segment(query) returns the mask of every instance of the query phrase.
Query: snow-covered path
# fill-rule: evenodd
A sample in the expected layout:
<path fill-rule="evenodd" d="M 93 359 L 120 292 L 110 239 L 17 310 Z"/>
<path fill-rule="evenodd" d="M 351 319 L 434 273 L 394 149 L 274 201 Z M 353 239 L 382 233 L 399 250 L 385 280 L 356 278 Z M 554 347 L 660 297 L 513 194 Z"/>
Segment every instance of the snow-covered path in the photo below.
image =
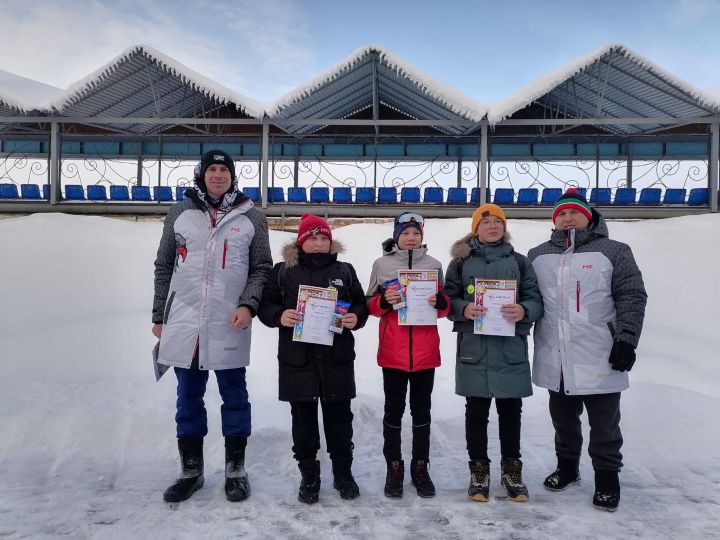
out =
<path fill-rule="evenodd" d="M 224 538 L 244 536 L 256 538 L 720 538 L 720 429 L 720 369 L 716 313 L 720 298 L 716 272 L 720 254 L 707 248 L 720 230 L 720 215 L 610 224 L 611 236 L 632 244 L 651 297 L 637 365 L 631 374 L 632 388 L 623 394 L 623 432 L 625 437 L 622 504 L 618 513 L 609 514 L 592 509 L 592 468 L 583 456 L 581 485 L 556 495 L 541 488 L 542 479 L 554 468 L 552 433 L 544 389 L 523 403 L 523 459 L 531 500 L 523 505 L 495 499 L 486 504 L 470 502 L 465 495 L 468 480 L 463 423 L 464 401 L 454 394 L 454 343 L 448 322 L 441 322 L 444 365 L 438 370 L 434 392 L 431 473 L 439 492 L 434 499 L 419 499 L 406 478 L 406 496 L 398 501 L 383 497 L 384 465 L 381 449 L 382 385 L 375 357 L 377 322 L 372 320 L 359 339 L 357 369 L 358 398 L 354 400 L 356 457 L 354 471 L 362 492 L 359 500 L 343 502 L 333 489 L 327 456 L 322 452 L 323 480 L 320 503 L 309 507 L 295 501 L 299 476 L 290 451 L 289 406 L 276 400 L 275 331 L 254 324 L 253 362 L 248 372 L 254 424 L 247 460 L 253 493 L 244 503 L 228 503 L 223 494 L 223 447 L 219 427 L 219 399 L 212 376 L 207 396 L 211 432 L 206 440 L 206 485 L 174 511 L 161 502 L 161 492 L 178 473 L 174 433 L 174 384 L 172 372 L 155 384 L 148 354 L 153 343 L 148 315 L 152 296 L 152 263 L 161 228 L 159 223 L 136 223 L 103 218 L 44 215 L 0 221 L 3 250 L 0 277 L 4 292 L 0 312 L 0 479 L 0 538 Z M 371 259 L 388 233 L 388 225 L 354 225 L 335 231 L 349 248 L 346 258 L 358 268 L 360 281 L 367 282 Z M 449 241 L 462 235 L 470 220 L 428 221 L 430 250 L 447 265 Z M 522 253 L 548 236 L 548 222 L 510 222 L 517 247 Z M 492 490 L 498 496 L 499 456 L 496 418 L 491 418 Z M 272 233 L 274 254 L 290 234 Z"/>

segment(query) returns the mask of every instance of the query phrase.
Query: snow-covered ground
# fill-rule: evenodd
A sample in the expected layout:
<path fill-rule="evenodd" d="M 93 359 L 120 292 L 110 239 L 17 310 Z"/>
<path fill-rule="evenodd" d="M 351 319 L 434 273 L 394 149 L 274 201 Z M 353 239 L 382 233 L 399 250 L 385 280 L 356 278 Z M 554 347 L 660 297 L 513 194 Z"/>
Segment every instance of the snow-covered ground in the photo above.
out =
<path fill-rule="evenodd" d="M 359 334 L 356 366 L 359 396 L 354 402 L 356 458 L 354 471 L 362 492 L 359 500 L 343 502 L 332 488 L 328 459 L 322 452 L 323 480 L 320 503 L 309 507 L 295 500 L 299 475 L 291 454 L 289 406 L 276 400 L 276 332 L 255 322 L 249 381 L 254 427 L 246 461 L 253 490 L 249 501 L 228 503 L 223 494 L 223 444 L 219 426 L 219 398 L 212 376 L 207 396 L 211 432 L 206 440 L 206 486 L 174 511 L 162 503 L 161 493 L 178 471 L 174 430 L 174 378 L 171 372 L 157 384 L 152 375 L 150 319 L 153 262 L 162 224 L 54 214 L 0 220 L 2 302 L 0 306 L 0 536 L 10 538 L 222 538 L 244 536 L 256 538 L 720 538 L 720 375 L 718 317 L 720 290 L 718 283 L 720 214 L 637 222 L 610 222 L 611 237 L 630 243 L 644 274 L 650 302 L 631 387 L 623 396 L 624 467 L 622 508 L 614 515 L 592 509 L 592 470 L 584 454 L 581 486 L 556 495 L 542 489 L 542 480 L 555 466 L 552 436 L 545 389 L 525 401 L 522 439 L 526 480 L 532 499 L 524 504 L 495 500 L 485 504 L 468 501 L 465 492 L 468 483 L 462 399 L 454 395 L 454 340 L 447 320 L 440 323 L 444 364 L 438 371 L 434 392 L 431 473 L 439 492 L 434 499 L 419 499 L 408 482 L 403 500 L 383 497 L 384 467 L 381 436 L 382 398 L 380 369 L 376 366 L 377 320 L 373 318 Z M 367 224 L 338 228 L 334 234 L 350 248 L 345 258 L 355 265 L 364 284 L 391 225 Z M 433 254 L 447 265 L 449 244 L 469 228 L 469 219 L 428 221 L 426 238 Z M 550 222 L 510 221 L 517 250 L 524 252 L 548 237 Z M 498 494 L 499 453 L 496 418 L 491 419 L 492 492 Z M 274 232 L 270 234 L 275 256 L 290 234 Z M 403 443 L 409 460 L 409 439 Z"/>

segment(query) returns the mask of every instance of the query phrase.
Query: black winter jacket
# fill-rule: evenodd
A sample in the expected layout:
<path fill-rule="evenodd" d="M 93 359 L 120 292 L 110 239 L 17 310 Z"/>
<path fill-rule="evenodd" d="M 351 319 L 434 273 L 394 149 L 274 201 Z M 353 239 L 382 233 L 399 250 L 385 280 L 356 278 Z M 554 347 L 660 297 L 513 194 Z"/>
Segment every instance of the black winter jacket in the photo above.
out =
<path fill-rule="evenodd" d="M 337 262 L 337 256 L 343 249 L 341 244 L 334 240 L 329 254 L 305 254 L 293 244 L 287 244 L 283 250 L 283 261 L 275 265 L 265 286 L 258 317 L 266 326 L 279 328 L 278 358 L 279 368 L 279 400 L 284 401 L 312 401 L 320 397 L 325 401 L 342 401 L 354 398 L 356 394 L 354 374 L 354 338 L 351 331 L 347 329 L 334 336 L 333 346 L 315 345 L 292 341 L 293 329 L 280 324 L 281 315 L 287 309 L 297 309 L 298 286 L 335 287 L 338 291 L 338 298 L 352 303 L 349 311 L 357 316 L 358 322 L 354 330 L 362 328 L 367 321 L 368 311 L 363 288 L 351 264 Z M 285 266 L 282 283 L 278 283 L 281 266 Z M 350 279 L 348 284 L 348 269 L 350 273 Z"/>

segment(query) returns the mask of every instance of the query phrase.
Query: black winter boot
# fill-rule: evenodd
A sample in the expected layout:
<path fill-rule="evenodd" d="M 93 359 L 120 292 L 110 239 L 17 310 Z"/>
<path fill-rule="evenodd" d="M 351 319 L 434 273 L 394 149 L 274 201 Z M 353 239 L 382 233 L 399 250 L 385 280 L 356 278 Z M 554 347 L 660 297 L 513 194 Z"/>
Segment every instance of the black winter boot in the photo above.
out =
<path fill-rule="evenodd" d="M 527 488 L 524 483 L 522 477 L 522 463 L 520 459 L 514 458 L 501 459 L 501 483 L 507 491 L 508 498 L 517 502 L 524 502 L 528 500 L 529 496 Z"/>
<path fill-rule="evenodd" d="M 612 512 L 616 511 L 619 505 L 620 499 L 620 487 L 618 473 L 617 471 L 595 470 L 595 490 L 593 498 L 593 504 L 597 509 Z"/>
<path fill-rule="evenodd" d="M 203 487 L 204 482 L 203 467 L 204 469 L 203 454 L 203 439 L 178 438 L 178 446 L 181 462 L 181 476 L 169 487 L 165 491 L 163 495 L 163 501 L 170 503 L 174 503 L 186 500 L 196 491 Z"/>
<path fill-rule="evenodd" d="M 412 483 L 416 488 L 418 496 L 426 498 L 434 497 L 436 493 L 435 487 L 429 475 L 428 468 L 429 463 L 425 460 L 411 460 L 411 479 Z"/>
<path fill-rule="evenodd" d="M 487 502 L 489 498 L 490 468 L 490 460 L 469 460 L 470 476 L 470 484 L 468 488 L 468 497 L 473 500 L 481 502 Z"/>
<path fill-rule="evenodd" d="M 302 477 L 298 494 L 298 500 L 303 503 L 310 504 L 318 502 L 321 481 L 320 476 L 320 463 L 315 459 L 300 460 L 298 464 Z"/>
<path fill-rule="evenodd" d="M 387 469 L 386 480 L 384 490 L 385 497 L 396 498 L 401 498 L 403 495 L 404 469 L 404 460 L 387 461 Z"/>
<path fill-rule="evenodd" d="M 340 458 L 332 461 L 333 479 L 333 487 L 339 491 L 341 498 L 349 500 L 357 498 L 360 494 L 358 485 L 354 479 L 351 470 L 352 458 Z"/>
<path fill-rule="evenodd" d="M 543 484 L 545 488 L 551 491 L 562 491 L 573 485 L 580 483 L 579 466 L 579 459 L 571 459 L 563 458 L 558 456 L 558 464 L 556 470 L 552 473 L 544 480 Z"/>
<path fill-rule="evenodd" d="M 248 498 L 250 494 L 250 488 L 248 475 L 244 468 L 245 452 L 247 441 L 247 437 L 226 437 L 225 442 L 225 491 L 227 500 L 233 502 L 241 501 Z"/>

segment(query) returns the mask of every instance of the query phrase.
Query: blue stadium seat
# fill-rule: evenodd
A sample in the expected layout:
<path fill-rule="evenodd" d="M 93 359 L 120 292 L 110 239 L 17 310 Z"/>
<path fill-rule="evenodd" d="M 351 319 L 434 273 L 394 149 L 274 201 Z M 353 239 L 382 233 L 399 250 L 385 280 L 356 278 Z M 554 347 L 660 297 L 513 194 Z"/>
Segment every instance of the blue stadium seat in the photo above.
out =
<path fill-rule="evenodd" d="M 43 199 L 44 199 L 48 200 L 50 197 L 50 188 L 49 184 L 44 184 L 42 187 Z"/>
<path fill-rule="evenodd" d="M 576 189 L 577 193 L 583 197 L 587 198 L 587 188 L 586 188 L 577 187 L 573 189 Z"/>
<path fill-rule="evenodd" d="M 185 191 L 190 188 L 186 186 L 176 186 L 175 191 L 175 197 L 176 201 L 181 201 L 185 199 Z"/>
<path fill-rule="evenodd" d="M 156 201 L 161 201 L 165 202 L 173 200 L 171 187 L 167 186 L 153 186 L 153 199 Z"/>
<path fill-rule="evenodd" d="M 591 204 L 606 205 L 610 205 L 612 196 L 610 188 L 593 188 L 590 193 L 590 197 L 589 202 Z"/>
<path fill-rule="evenodd" d="M 268 187 L 268 203 L 281 203 L 285 202 L 285 198 L 283 188 L 279 187 Z"/>
<path fill-rule="evenodd" d="M 107 194 L 106 189 L 104 185 L 91 185 L 87 187 L 87 196 L 88 200 L 99 201 L 107 201 Z"/>
<path fill-rule="evenodd" d="M 397 204 L 397 192 L 396 188 L 392 187 L 380 187 L 378 190 L 378 202 L 386 204 Z"/>
<path fill-rule="evenodd" d="M 85 200 L 85 193 L 82 185 L 67 184 L 65 187 L 65 200 Z"/>
<path fill-rule="evenodd" d="M 555 204 L 555 203 L 562 194 L 562 188 L 544 188 L 542 192 L 540 204 L 542 205 L 551 206 Z"/>
<path fill-rule="evenodd" d="M 420 203 L 420 188 L 416 187 L 403 187 L 401 190 L 400 203 Z"/>
<path fill-rule="evenodd" d="M 151 194 L 149 186 L 131 186 L 131 197 L 133 201 L 151 201 Z"/>
<path fill-rule="evenodd" d="M 709 192 L 708 188 L 692 188 L 689 192 L 688 197 L 687 204 L 693 206 L 701 206 L 709 204 Z"/>
<path fill-rule="evenodd" d="M 480 188 L 476 187 L 471 190 L 470 202 L 474 204 L 480 204 Z M 491 194 L 489 186 L 486 190 L 486 202 L 491 202 Z"/>
<path fill-rule="evenodd" d="M 325 187 L 310 187 L 310 202 L 318 204 L 327 203 L 329 202 L 329 188 Z"/>
<path fill-rule="evenodd" d="M 686 189 L 682 188 L 670 188 L 665 191 L 663 199 L 663 205 L 678 204 L 685 204 Z"/>
<path fill-rule="evenodd" d="M 19 197 L 17 186 L 16 184 L 5 183 L 0 185 L 0 198 L 5 199 L 18 199 Z"/>
<path fill-rule="evenodd" d="M 260 202 L 261 198 L 261 191 L 259 187 L 244 187 L 241 191 L 255 203 Z"/>
<path fill-rule="evenodd" d="M 467 204 L 467 188 L 461 187 L 452 187 L 448 189 L 447 204 Z"/>
<path fill-rule="evenodd" d="M 660 205 L 662 192 L 660 188 L 641 188 L 638 204 L 643 205 Z"/>
<path fill-rule="evenodd" d="M 423 201 L 426 203 L 438 203 L 442 204 L 444 201 L 444 193 L 443 188 L 439 187 L 425 187 L 423 195 Z"/>
<path fill-rule="evenodd" d="M 115 201 L 129 201 L 129 192 L 127 186 L 120 186 L 114 185 L 110 187 L 110 200 Z"/>
<path fill-rule="evenodd" d="M 307 202 L 307 195 L 306 188 L 302 187 L 288 187 L 288 203 L 303 203 Z"/>
<path fill-rule="evenodd" d="M 375 203 L 375 188 L 369 187 L 360 187 L 356 188 L 355 201 L 357 203 Z"/>
<path fill-rule="evenodd" d="M 343 204 L 347 204 L 352 203 L 352 193 L 351 188 L 347 187 L 337 187 L 333 189 L 333 202 Z"/>
<path fill-rule="evenodd" d="M 526 206 L 538 204 L 538 199 L 539 193 L 538 189 L 534 188 L 523 188 L 518 191 L 518 199 L 517 204 Z"/>
<path fill-rule="evenodd" d="M 41 200 L 40 188 L 37 184 L 21 184 L 21 198 L 29 200 Z"/>
<path fill-rule="evenodd" d="M 625 188 L 617 188 L 615 194 L 615 199 L 613 203 L 615 205 L 634 205 L 636 202 L 636 188 L 623 187 Z"/>
<path fill-rule="evenodd" d="M 494 195 L 493 203 L 497 205 L 514 205 L 514 188 L 496 188 Z"/>

